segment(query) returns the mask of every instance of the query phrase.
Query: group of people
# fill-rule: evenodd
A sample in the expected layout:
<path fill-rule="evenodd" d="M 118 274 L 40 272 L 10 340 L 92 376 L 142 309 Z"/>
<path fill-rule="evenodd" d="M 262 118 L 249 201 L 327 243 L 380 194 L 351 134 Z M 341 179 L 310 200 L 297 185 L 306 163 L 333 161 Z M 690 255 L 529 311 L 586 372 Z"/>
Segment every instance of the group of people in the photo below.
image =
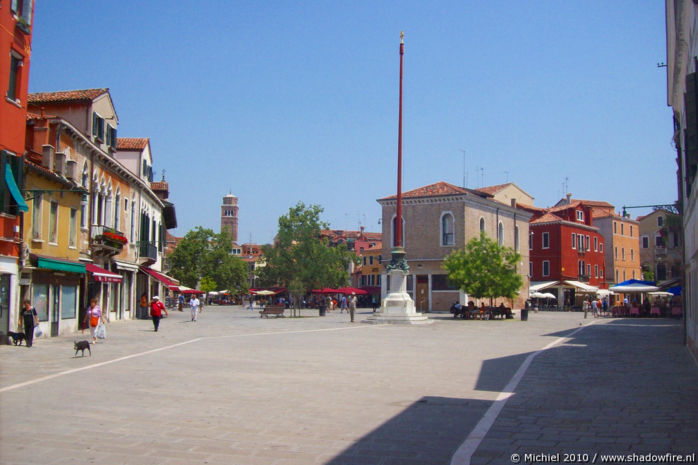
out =
<path fill-rule="evenodd" d="M 473 319 L 477 317 L 482 318 L 493 318 L 496 316 L 500 316 L 508 319 L 513 318 L 513 316 L 510 308 L 505 306 L 503 302 L 497 307 L 486 307 L 484 303 L 481 303 L 479 308 L 475 306 L 474 301 L 469 301 L 466 307 L 456 301 L 451 307 L 450 311 L 453 315 L 454 318 Z"/>
<path fill-rule="evenodd" d="M 591 310 L 593 317 L 595 318 L 599 317 L 608 312 L 608 300 L 605 298 L 601 299 L 596 297 L 595 299 L 584 300 L 583 305 L 583 311 L 586 313 Z"/>
<path fill-rule="evenodd" d="M 355 293 L 352 293 L 348 300 L 346 295 L 342 295 L 338 301 L 332 298 L 332 296 L 328 295 L 318 303 L 322 315 L 324 315 L 324 310 L 325 308 L 330 310 L 339 308 L 341 313 L 345 312 L 349 313 L 351 322 L 354 322 L 357 305 L 357 298 Z"/>

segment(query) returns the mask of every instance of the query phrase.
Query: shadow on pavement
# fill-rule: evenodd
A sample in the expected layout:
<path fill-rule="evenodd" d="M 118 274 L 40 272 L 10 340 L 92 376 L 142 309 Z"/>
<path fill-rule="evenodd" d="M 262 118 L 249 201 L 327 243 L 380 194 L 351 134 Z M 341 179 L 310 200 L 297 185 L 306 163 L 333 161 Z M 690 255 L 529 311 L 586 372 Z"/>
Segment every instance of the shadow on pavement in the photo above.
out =
<path fill-rule="evenodd" d="M 360 439 L 353 445 L 326 463 L 328 465 L 406 465 L 448 464 L 454 452 L 462 443 L 492 402 L 488 401 L 427 396 L 413 403 L 399 414 Z"/>
<path fill-rule="evenodd" d="M 471 464 L 510 463 L 511 454 L 597 453 L 654 454 L 670 453 L 688 454 L 696 452 L 695 439 L 698 435 L 698 369 L 681 342 L 681 326 L 653 323 L 630 324 L 624 319 L 618 323 L 591 325 L 576 333 L 566 342 L 538 354 L 472 457 Z M 414 403 L 326 463 L 330 465 L 404 465 L 449 464 L 453 454 L 466 438 L 491 405 L 491 401 L 426 396 Z M 476 390 L 501 392 L 529 353 L 522 353 L 513 356 L 484 360 L 476 385 Z M 572 329 L 549 334 L 560 337 L 571 335 Z"/>

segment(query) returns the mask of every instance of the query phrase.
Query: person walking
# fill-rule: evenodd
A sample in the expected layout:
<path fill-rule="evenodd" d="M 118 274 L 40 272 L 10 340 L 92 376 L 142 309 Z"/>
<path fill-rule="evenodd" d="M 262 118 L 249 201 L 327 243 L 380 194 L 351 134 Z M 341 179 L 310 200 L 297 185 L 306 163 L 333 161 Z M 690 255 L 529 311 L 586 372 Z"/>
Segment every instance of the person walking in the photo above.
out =
<path fill-rule="evenodd" d="M 342 295 L 342 296 L 340 300 L 340 313 L 345 313 L 343 312 L 347 311 L 347 300 L 346 295 Z"/>
<path fill-rule="evenodd" d="M 181 293 L 178 297 L 178 311 L 182 312 L 183 311 L 184 297 Z"/>
<path fill-rule="evenodd" d="M 97 343 L 96 333 L 97 327 L 100 323 L 104 323 L 104 319 L 102 314 L 101 307 L 97 303 L 97 298 L 92 298 L 88 307 L 85 313 L 84 324 L 85 326 L 89 326 L 92 339 L 92 343 Z"/>
<path fill-rule="evenodd" d="M 139 311 L 137 317 L 141 319 L 147 319 L 148 317 L 148 306 L 149 308 L 148 302 L 147 295 L 145 292 L 141 295 L 139 305 Z"/>
<path fill-rule="evenodd" d="M 163 311 L 167 315 L 169 315 L 163 303 L 160 301 L 159 296 L 153 296 L 152 300 L 150 304 L 150 313 L 153 323 L 154 327 L 154 331 L 157 332 L 159 328 L 159 324 L 162 317 Z"/>
<path fill-rule="evenodd" d="M 32 306 L 30 300 L 24 300 L 23 304 L 23 308 L 20 312 L 19 316 L 20 316 L 18 323 L 19 329 L 23 329 L 25 335 L 26 347 L 32 347 L 34 334 L 34 328 L 39 325 L 38 316 L 36 310 Z"/>
<path fill-rule="evenodd" d="M 196 322 L 200 305 L 200 302 L 196 295 L 194 294 L 192 298 L 191 298 L 189 302 L 191 310 L 191 321 L 192 321 Z"/>
<path fill-rule="evenodd" d="M 357 298 L 355 294 L 356 293 L 352 293 L 349 301 L 349 305 L 350 321 L 354 322 L 355 313 L 357 304 Z"/>

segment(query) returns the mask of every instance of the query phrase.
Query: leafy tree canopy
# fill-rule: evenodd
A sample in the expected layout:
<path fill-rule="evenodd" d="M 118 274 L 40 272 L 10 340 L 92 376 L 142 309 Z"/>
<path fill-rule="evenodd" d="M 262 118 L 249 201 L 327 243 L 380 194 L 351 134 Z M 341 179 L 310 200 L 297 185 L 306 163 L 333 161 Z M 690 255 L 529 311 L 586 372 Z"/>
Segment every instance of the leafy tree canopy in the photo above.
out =
<path fill-rule="evenodd" d="M 278 221 L 279 229 L 274 246 L 262 246 L 266 264 L 260 271 L 260 281 L 265 285 L 279 285 L 288 288 L 295 295 L 301 295 L 316 288 L 345 286 L 348 282 L 348 264 L 353 261 L 357 262 L 358 258 L 342 244 L 335 247 L 330 247 L 326 238 L 322 238 L 320 234 L 323 229 L 328 229 L 328 225 L 319 219 L 323 209 L 317 205 L 306 206 L 303 202 L 299 202 L 295 207 L 291 207 L 286 215 L 281 216 Z"/>
<path fill-rule="evenodd" d="M 493 299 L 499 297 L 514 298 L 524 282 L 517 272 L 517 265 L 522 257 L 512 249 L 499 245 L 482 233 L 480 237 L 470 240 L 464 249 L 457 250 L 448 255 L 444 261 L 443 267 L 448 273 L 449 280 L 465 292 L 477 298 L 488 298 Z"/>
<path fill-rule="evenodd" d="M 229 289 L 234 292 L 243 293 L 247 291 L 247 265 L 237 257 L 232 255 L 232 240 L 230 235 L 226 230 L 216 234 L 210 229 L 205 229 L 200 226 L 188 232 L 180 242 L 175 250 L 167 259 L 171 267 L 170 273 L 184 285 L 193 288 L 199 285 L 204 291 Z M 214 287 L 212 289 L 204 290 L 202 287 Z"/>

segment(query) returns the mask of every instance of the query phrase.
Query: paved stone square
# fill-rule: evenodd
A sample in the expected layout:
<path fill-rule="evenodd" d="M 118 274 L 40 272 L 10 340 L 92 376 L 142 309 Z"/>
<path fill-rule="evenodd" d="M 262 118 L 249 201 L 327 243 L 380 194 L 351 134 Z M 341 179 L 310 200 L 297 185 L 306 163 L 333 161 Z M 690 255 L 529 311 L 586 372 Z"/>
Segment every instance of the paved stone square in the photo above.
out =
<path fill-rule="evenodd" d="M 432 315 L 434 325 L 414 327 L 349 323 L 349 315 L 332 312 L 326 317 L 317 317 L 317 310 L 303 310 L 303 318 L 260 319 L 258 313 L 238 307 L 208 306 L 195 324 L 186 312 L 171 312 L 156 334 L 149 321 L 117 321 L 107 325 L 108 340 L 92 346 L 92 357 L 74 357 L 73 342 L 89 335 L 38 340 L 32 348 L 0 346 L 0 464 L 387 464 L 448 464 L 528 356 L 587 324 L 569 339 L 537 355 L 472 456 L 472 463 L 510 463 L 511 453 L 595 451 L 695 452 L 698 433 L 698 369 L 681 344 L 681 323 L 673 320 L 584 320 L 581 313 L 535 313 L 528 320 L 455 321 L 448 315 Z M 357 320 L 366 319 L 371 311 L 360 310 Z"/>

